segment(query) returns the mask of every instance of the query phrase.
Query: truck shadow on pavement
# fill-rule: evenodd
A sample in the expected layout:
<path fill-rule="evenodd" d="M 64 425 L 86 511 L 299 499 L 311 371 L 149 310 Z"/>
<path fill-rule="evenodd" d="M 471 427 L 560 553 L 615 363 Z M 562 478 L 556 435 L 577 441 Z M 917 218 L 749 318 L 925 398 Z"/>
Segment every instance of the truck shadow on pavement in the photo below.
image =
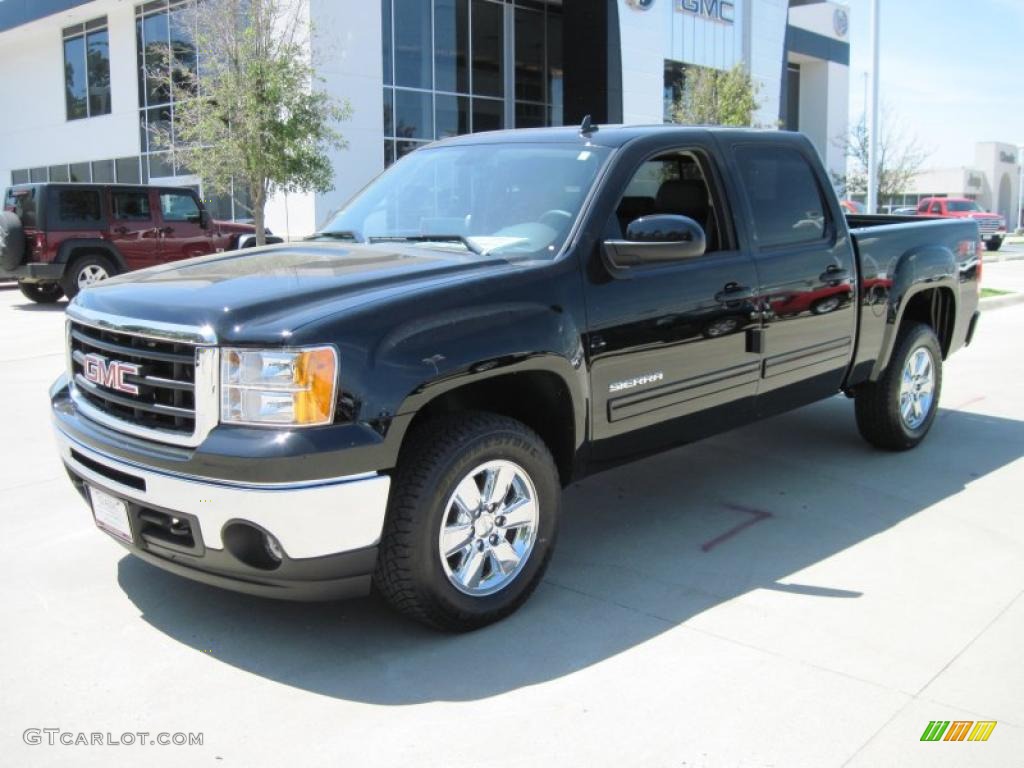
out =
<path fill-rule="evenodd" d="M 1024 456 L 1024 422 L 943 409 L 928 440 L 914 452 L 895 454 L 874 451 L 857 437 L 850 403 L 839 397 L 588 479 L 567 489 L 558 547 L 544 581 L 529 602 L 512 618 L 466 636 L 436 634 L 396 615 L 377 597 L 342 603 L 292 604 L 225 592 L 170 575 L 127 555 L 119 564 L 119 584 L 149 624 L 178 641 L 235 667 L 280 683 L 327 696 L 385 705 L 474 700 L 566 676 L 637 646 L 723 602 L 757 589 L 782 591 L 799 611 L 799 601 L 843 600 L 851 627 L 866 619 L 860 608 L 863 583 L 805 583 L 792 575 L 857 544 L 962 491 L 966 485 Z M 940 507 L 929 514 L 954 515 Z"/>

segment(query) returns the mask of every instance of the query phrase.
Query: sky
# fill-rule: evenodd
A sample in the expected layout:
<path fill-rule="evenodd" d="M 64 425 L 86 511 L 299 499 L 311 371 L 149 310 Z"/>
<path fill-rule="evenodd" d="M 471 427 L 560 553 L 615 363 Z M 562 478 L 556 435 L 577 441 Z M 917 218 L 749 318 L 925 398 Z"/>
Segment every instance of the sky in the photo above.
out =
<path fill-rule="evenodd" d="M 916 137 L 923 149 L 932 151 L 924 167 L 935 168 L 974 165 L 974 144 L 979 141 L 1000 141 L 1024 146 L 1024 0 L 880 0 L 880 101 L 906 136 Z M 850 9 L 850 121 L 855 122 L 865 111 L 865 73 L 871 70 L 870 0 L 845 0 Z"/>

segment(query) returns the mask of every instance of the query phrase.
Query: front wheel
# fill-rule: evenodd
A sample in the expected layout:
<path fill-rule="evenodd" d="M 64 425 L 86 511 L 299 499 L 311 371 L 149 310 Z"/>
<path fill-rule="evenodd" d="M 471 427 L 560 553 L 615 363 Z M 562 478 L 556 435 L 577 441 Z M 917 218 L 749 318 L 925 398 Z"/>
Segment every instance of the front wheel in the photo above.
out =
<path fill-rule="evenodd" d="M 30 283 L 21 281 L 17 284 L 22 295 L 36 303 L 48 304 L 57 302 L 64 294 L 62 288 L 57 283 Z"/>
<path fill-rule="evenodd" d="M 1003 242 L 1002 237 L 993 237 L 986 241 L 985 242 L 985 246 L 988 251 L 994 252 L 999 250 Z"/>
<path fill-rule="evenodd" d="M 928 433 L 936 415 L 942 383 L 942 358 L 940 345 L 931 327 L 923 324 L 914 324 L 904 329 L 898 338 L 889 364 L 878 381 L 865 385 L 856 392 L 855 399 L 856 418 L 859 431 L 866 440 L 877 447 L 889 450 L 905 450 L 915 447 Z"/>
<path fill-rule="evenodd" d="M 559 477 L 550 452 L 536 433 L 518 421 L 490 413 L 453 414 L 419 427 L 404 450 L 394 480 L 373 583 L 386 599 L 401 612 L 434 628 L 450 631 L 467 631 L 490 624 L 514 612 L 530 595 L 541 579 L 554 544 L 561 497 Z"/>

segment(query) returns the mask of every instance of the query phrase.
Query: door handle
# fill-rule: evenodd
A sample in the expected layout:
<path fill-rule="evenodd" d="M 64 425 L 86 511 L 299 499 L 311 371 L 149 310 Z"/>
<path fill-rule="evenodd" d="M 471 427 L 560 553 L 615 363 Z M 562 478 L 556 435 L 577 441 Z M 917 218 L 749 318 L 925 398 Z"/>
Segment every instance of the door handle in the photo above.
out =
<path fill-rule="evenodd" d="M 735 282 L 730 282 L 724 286 L 723 290 L 715 294 L 715 300 L 720 303 L 750 299 L 754 297 L 754 289 L 739 284 Z"/>
<path fill-rule="evenodd" d="M 162 235 L 168 235 L 174 233 L 174 227 L 166 226 L 162 228 L 158 228 L 158 233 Z"/>
<path fill-rule="evenodd" d="M 829 283 L 836 282 L 845 282 L 850 280 L 851 278 L 849 271 L 841 268 L 832 266 L 819 276 L 819 279 L 823 282 Z"/>
<path fill-rule="evenodd" d="M 118 234 L 123 235 L 127 234 L 128 230 L 127 227 L 121 226 L 114 228 L 114 232 Z"/>

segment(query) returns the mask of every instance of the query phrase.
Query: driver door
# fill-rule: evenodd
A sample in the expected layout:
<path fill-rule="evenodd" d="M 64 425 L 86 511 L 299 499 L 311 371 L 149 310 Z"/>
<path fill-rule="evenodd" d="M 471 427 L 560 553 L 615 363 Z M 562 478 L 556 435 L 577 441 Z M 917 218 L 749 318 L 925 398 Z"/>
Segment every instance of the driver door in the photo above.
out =
<path fill-rule="evenodd" d="M 688 442 L 753 418 L 761 355 L 748 349 L 746 329 L 757 327 L 755 308 L 758 280 L 753 258 L 738 248 L 717 171 L 707 147 L 696 144 L 657 152 L 636 164 L 607 223 L 606 237 L 622 237 L 631 219 L 654 213 L 680 214 L 694 219 L 705 231 L 708 246 L 704 254 L 663 264 L 630 269 L 628 275 L 615 275 L 597 252 L 585 286 L 589 325 L 588 342 L 592 390 L 593 461 L 614 463 L 640 453 Z"/>
<path fill-rule="evenodd" d="M 193 192 L 187 189 L 161 189 L 158 194 L 160 219 L 159 230 L 161 237 L 161 257 L 163 261 L 173 261 L 213 253 L 213 241 L 209 231 L 202 226 L 199 205 Z"/>

